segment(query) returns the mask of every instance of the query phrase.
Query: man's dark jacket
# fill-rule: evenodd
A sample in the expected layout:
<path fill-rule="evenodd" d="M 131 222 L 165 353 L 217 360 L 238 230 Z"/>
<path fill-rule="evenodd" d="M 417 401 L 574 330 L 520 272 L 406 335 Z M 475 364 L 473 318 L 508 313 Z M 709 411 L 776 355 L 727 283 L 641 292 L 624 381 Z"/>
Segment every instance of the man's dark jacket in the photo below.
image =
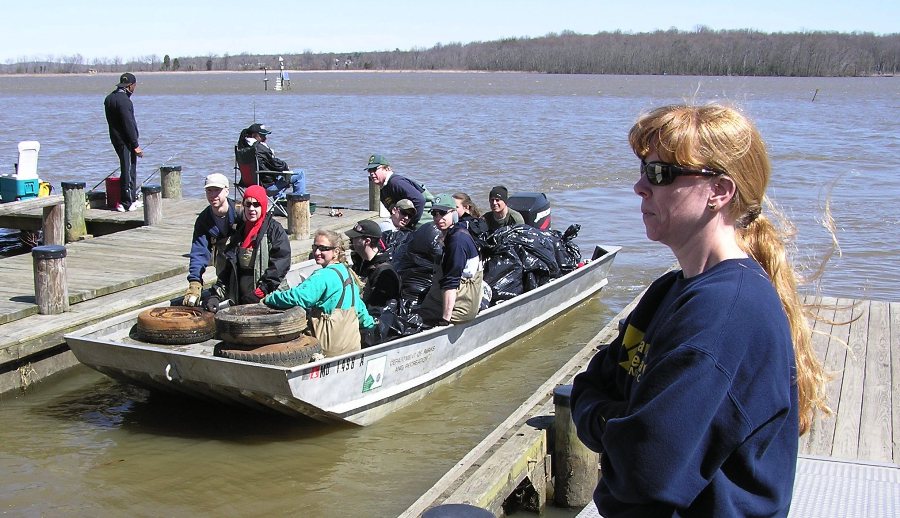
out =
<path fill-rule="evenodd" d="M 139 132 L 135 121 L 133 104 L 129 94 L 125 88 L 118 88 L 105 98 L 104 104 L 106 116 L 109 128 L 109 134 L 111 142 L 114 147 L 127 146 L 130 152 L 138 147 Z"/>

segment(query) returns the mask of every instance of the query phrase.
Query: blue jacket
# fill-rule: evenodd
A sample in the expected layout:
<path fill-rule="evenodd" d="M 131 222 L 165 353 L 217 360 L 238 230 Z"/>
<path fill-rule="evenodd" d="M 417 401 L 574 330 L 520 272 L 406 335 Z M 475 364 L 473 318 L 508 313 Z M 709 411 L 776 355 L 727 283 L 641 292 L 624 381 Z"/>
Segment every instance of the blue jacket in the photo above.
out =
<path fill-rule="evenodd" d="M 228 238 L 235 233 L 238 217 L 236 213 L 233 201 L 228 199 L 229 209 L 224 218 L 218 218 L 212 212 L 211 207 L 207 206 L 198 216 L 195 222 L 189 258 L 189 264 L 188 281 L 197 281 L 202 283 L 202 277 L 206 268 L 210 263 L 210 256 L 214 244 L 218 243 L 223 251 Z"/>
<path fill-rule="evenodd" d="M 798 447 L 799 425 L 795 362 L 790 328 L 781 302 L 764 270 L 752 259 L 725 260 L 702 274 L 685 280 L 681 271 L 668 273 L 653 283 L 629 317 L 618 337 L 592 359 L 587 370 L 576 377 L 572 397 L 572 413 L 579 437 L 589 447 L 602 453 L 602 477 L 593 497 L 603 516 L 785 516 L 790 506 Z"/>
<path fill-rule="evenodd" d="M 417 223 L 423 216 L 425 204 L 425 198 L 423 192 L 416 183 L 409 179 L 394 173 L 382 187 L 380 193 L 380 199 L 386 208 L 390 209 L 394 204 L 402 199 L 409 199 L 415 206 L 417 213 L 410 221 L 408 225 L 411 228 L 415 228 Z"/>
<path fill-rule="evenodd" d="M 450 227 L 444 237 L 444 245 L 441 266 L 443 274 L 439 282 L 441 289 L 446 290 L 459 288 L 463 272 L 467 262 L 471 259 L 479 257 L 478 249 L 472 237 L 467 230 L 457 224 Z"/>

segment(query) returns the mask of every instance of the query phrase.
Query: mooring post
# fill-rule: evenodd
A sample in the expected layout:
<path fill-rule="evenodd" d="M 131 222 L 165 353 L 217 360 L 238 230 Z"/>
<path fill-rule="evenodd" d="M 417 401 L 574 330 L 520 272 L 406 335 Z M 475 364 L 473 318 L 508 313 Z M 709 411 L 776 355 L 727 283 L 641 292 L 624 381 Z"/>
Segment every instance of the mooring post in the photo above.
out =
<path fill-rule="evenodd" d="M 83 239 L 87 234 L 85 218 L 86 201 L 85 186 L 85 182 L 62 182 L 62 187 L 64 202 L 65 242 L 71 242 Z"/>
<path fill-rule="evenodd" d="M 58 203 L 56 204 L 43 207 L 42 216 L 43 243 L 50 245 L 65 245 L 64 222 L 64 204 Z"/>
<path fill-rule="evenodd" d="M 161 202 L 161 191 L 162 189 L 160 185 L 147 185 L 140 188 L 143 195 L 144 224 L 148 226 L 156 225 L 160 223 L 162 219 Z"/>
<path fill-rule="evenodd" d="M 559 385 L 554 390 L 554 401 L 555 409 L 554 432 L 553 470 L 555 479 L 554 490 L 554 502 L 561 507 L 585 507 L 592 499 L 592 495 L 598 481 L 598 470 L 599 456 L 584 445 L 577 436 L 571 413 L 571 401 L 572 385 Z"/>
<path fill-rule="evenodd" d="M 177 200 L 182 199 L 182 167 L 178 165 L 172 166 L 160 166 L 160 174 L 162 189 L 162 197 Z"/>
<path fill-rule="evenodd" d="M 378 212 L 380 216 L 389 216 L 389 214 L 383 214 L 384 210 L 380 200 L 380 196 L 381 186 L 370 180 L 369 183 L 369 202 L 368 207 L 369 211 L 373 211 Z"/>
<path fill-rule="evenodd" d="M 287 194 L 288 206 L 288 232 L 293 239 L 308 239 L 310 232 L 310 208 L 309 204 L 310 194 L 301 195 Z"/>
<path fill-rule="evenodd" d="M 66 247 L 59 245 L 44 245 L 32 248 L 35 298 L 39 313 L 46 315 L 53 315 L 66 312 L 69 308 L 65 260 L 66 256 Z"/>

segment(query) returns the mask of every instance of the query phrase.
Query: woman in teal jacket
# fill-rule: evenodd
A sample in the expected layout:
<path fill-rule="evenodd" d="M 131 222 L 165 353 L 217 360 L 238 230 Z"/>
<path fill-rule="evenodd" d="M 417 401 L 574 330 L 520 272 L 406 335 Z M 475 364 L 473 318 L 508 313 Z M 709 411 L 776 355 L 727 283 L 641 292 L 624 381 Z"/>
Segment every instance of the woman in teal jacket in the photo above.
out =
<path fill-rule="evenodd" d="M 316 231 L 312 248 L 315 262 L 322 267 L 299 285 L 285 291 L 278 291 L 268 294 L 263 301 L 267 306 L 278 309 L 285 309 L 298 306 L 307 310 L 312 333 L 319 341 L 326 358 L 359 350 L 361 346 L 360 327 L 371 329 L 376 325 L 360 297 L 360 282 L 347 265 L 344 245 L 340 235 L 332 231 L 321 230 Z"/>

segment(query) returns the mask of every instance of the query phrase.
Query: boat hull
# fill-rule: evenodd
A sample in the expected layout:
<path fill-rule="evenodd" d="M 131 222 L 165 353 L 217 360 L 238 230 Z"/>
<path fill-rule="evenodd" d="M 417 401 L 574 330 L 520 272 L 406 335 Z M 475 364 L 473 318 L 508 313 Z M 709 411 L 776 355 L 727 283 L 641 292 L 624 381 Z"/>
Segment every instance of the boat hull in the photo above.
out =
<path fill-rule="evenodd" d="M 522 334 L 548 321 L 601 290 L 607 283 L 607 275 L 619 247 L 597 247 L 593 259 L 584 266 L 539 288 L 487 309 L 468 323 L 436 328 L 353 353 L 293 367 L 279 367 L 217 357 L 212 354 L 218 340 L 210 340 L 197 344 L 175 346 L 148 344 L 134 338 L 132 330 L 140 309 L 66 336 L 67 343 L 79 361 L 115 379 L 156 390 L 270 410 L 290 415 L 301 415 L 322 421 L 333 421 L 367 425 L 404 406 L 424 397 L 438 386 L 457 378 L 470 366 L 501 348 Z"/>

